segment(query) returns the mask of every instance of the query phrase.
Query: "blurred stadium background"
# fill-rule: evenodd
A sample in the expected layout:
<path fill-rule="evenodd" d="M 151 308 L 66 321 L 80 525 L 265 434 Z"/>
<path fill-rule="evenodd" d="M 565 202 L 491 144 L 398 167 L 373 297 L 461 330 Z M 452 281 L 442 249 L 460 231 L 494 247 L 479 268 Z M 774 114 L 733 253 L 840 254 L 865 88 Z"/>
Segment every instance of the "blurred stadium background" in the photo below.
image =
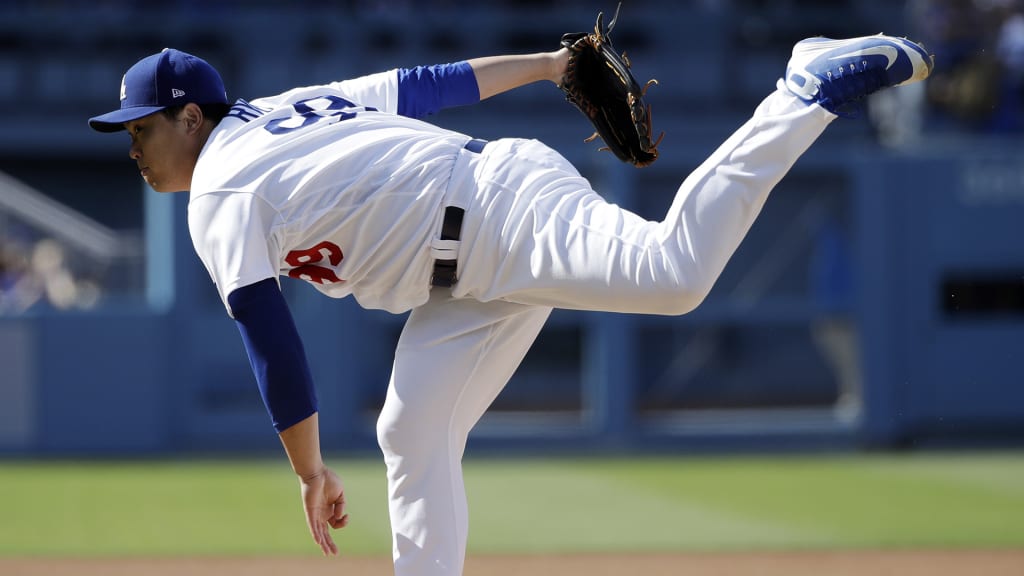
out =
<path fill-rule="evenodd" d="M 667 131 L 658 163 L 639 171 L 582 142 L 592 129 L 552 85 L 537 85 L 434 118 L 438 123 L 480 138 L 538 137 L 572 159 L 604 195 L 650 218 L 660 218 L 680 180 L 741 124 L 782 73 L 793 43 L 809 35 L 844 37 L 880 32 L 922 39 L 937 55 L 934 79 L 871 99 L 865 118 L 836 122 L 780 185 L 705 305 L 681 319 L 556 312 L 514 379 L 472 437 L 471 447 L 494 453 L 554 450 L 599 453 L 900 449 L 932 446 L 1019 447 L 1024 439 L 1024 243 L 1020 232 L 1024 217 L 1024 22 L 1019 1 L 837 0 L 653 0 L 626 2 L 612 39 L 631 56 L 637 78 L 661 81 L 649 92 L 656 129 Z M 5 0 L 0 12 L 0 453 L 12 457 L 179 455 L 216 452 L 275 453 L 279 448 L 255 389 L 234 324 L 225 314 L 187 236 L 185 195 L 158 195 L 145 189 L 126 157 L 128 140 L 94 134 L 85 119 L 115 106 L 121 74 L 136 60 L 169 45 L 201 55 L 223 72 L 230 97 L 254 97 L 396 67 L 555 48 L 561 32 L 589 29 L 598 10 L 614 11 L 614 2 L 410 0 L 381 2 L 232 0 Z M 307 346 L 320 393 L 324 446 L 336 454 L 374 451 L 373 422 L 387 383 L 392 348 L 404 319 L 320 297 L 305 286 L 286 281 L 284 286 Z"/>
<path fill-rule="evenodd" d="M 523 365 L 471 438 L 466 474 L 474 525 L 469 566 L 481 573 L 646 574 L 1021 574 L 1023 557 L 1024 333 L 1024 17 L 1020 0 L 627 0 L 613 37 L 617 48 L 629 52 L 637 78 L 661 81 L 649 92 L 656 128 L 667 131 L 658 163 L 639 171 L 582 142 L 592 128 L 552 85 L 530 86 L 469 108 L 444 111 L 435 122 L 480 138 L 538 137 L 569 157 L 605 196 L 651 218 L 660 218 L 680 180 L 743 122 L 782 72 L 794 42 L 812 35 L 842 37 L 884 32 L 924 40 L 936 55 L 936 72 L 927 83 L 880 94 L 861 119 L 837 121 L 780 185 L 703 307 L 680 319 L 556 312 Z M 373 431 L 403 317 L 359 310 L 352 301 L 330 301 L 298 282 L 283 282 L 318 380 L 324 446 L 345 478 L 354 521 L 338 539 L 347 558 L 328 564 L 295 564 L 282 556 L 313 555 L 295 499 L 294 482 L 255 389 L 240 341 L 187 237 L 185 195 L 157 195 L 141 182 L 127 157 L 128 139 L 95 134 L 85 119 L 114 107 L 121 74 L 136 60 L 170 45 L 202 56 L 222 71 L 231 97 L 251 97 L 397 67 L 554 48 L 562 32 L 589 29 L 598 10 L 614 11 L 615 1 L 320 0 L 5 0 L 0 3 L 0 530 L 0 574 L 320 573 L 389 574 L 386 502 Z M 242 559 L 243 565 L 195 560 L 214 556 Z M 797 558 L 757 552 L 813 551 Z M 886 550 L 873 560 L 856 550 Z"/>

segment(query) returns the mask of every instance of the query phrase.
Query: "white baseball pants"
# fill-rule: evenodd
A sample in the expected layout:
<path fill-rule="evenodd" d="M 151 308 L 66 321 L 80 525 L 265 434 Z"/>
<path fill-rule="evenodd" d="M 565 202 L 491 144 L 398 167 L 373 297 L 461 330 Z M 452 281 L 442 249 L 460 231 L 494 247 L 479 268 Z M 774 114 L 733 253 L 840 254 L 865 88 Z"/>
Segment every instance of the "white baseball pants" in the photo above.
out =
<path fill-rule="evenodd" d="M 433 288 L 429 302 L 411 313 L 397 346 L 392 377 L 376 431 L 386 462 L 396 576 L 453 576 L 462 574 L 468 531 L 468 511 L 460 466 L 468 434 L 517 368 L 554 307 L 621 312 L 679 315 L 692 310 L 703 300 L 754 221 L 772 189 L 836 116 L 815 105 L 803 104 L 781 87 L 762 102 L 752 117 L 683 182 L 663 222 L 650 222 L 603 200 L 564 158 L 538 142 L 512 139 L 490 142 L 481 156 L 465 151 L 453 174 L 447 204 L 466 208 L 458 259 L 459 281 L 451 290 Z"/>

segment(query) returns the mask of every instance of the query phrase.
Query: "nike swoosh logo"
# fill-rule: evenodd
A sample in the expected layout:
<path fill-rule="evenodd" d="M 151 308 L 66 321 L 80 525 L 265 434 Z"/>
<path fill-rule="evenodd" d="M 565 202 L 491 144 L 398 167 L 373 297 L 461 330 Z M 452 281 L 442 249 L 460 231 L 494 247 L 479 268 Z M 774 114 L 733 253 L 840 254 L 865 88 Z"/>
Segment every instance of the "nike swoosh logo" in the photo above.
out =
<path fill-rule="evenodd" d="M 832 57 L 828 60 L 834 60 L 859 56 L 874 55 L 881 55 L 886 57 L 888 62 L 886 69 L 891 68 L 898 56 L 898 51 L 895 47 L 889 46 L 876 46 L 857 51 Z"/>

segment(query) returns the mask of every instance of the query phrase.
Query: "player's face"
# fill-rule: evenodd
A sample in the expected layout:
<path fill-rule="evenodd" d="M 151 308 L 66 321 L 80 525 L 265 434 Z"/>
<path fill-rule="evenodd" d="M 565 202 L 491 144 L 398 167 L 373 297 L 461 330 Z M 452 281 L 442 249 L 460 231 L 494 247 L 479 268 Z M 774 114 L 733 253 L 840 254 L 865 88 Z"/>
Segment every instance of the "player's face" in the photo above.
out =
<path fill-rule="evenodd" d="M 175 119 L 168 118 L 165 114 L 159 112 L 124 124 L 131 139 L 129 155 L 137 164 L 143 179 L 157 192 L 173 192 L 189 190 L 196 159 L 194 144 L 185 124 L 180 117 Z"/>

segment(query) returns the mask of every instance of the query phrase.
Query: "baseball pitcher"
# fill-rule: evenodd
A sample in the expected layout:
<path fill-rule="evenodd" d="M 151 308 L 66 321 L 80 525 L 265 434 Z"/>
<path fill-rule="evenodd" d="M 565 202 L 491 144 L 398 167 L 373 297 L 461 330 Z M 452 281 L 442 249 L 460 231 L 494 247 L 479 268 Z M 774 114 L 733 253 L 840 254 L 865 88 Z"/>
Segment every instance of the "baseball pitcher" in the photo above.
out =
<path fill-rule="evenodd" d="M 249 100 L 229 100 L 218 71 L 198 57 L 171 48 L 138 61 L 123 77 L 119 109 L 88 121 L 98 132 L 128 131 L 130 156 L 154 191 L 189 193 L 188 218 L 192 240 L 244 342 L 258 388 L 299 481 L 309 532 L 324 554 L 338 553 L 330 529 L 347 525 L 343 482 L 321 459 L 316 395 L 301 340 L 279 287 L 281 276 L 307 282 L 330 298 L 353 296 L 363 307 L 410 313 L 395 352 L 393 370 L 376 431 L 387 468 L 395 572 L 397 576 L 462 574 L 469 519 L 460 463 L 468 434 L 519 365 L 553 308 L 672 315 L 686 314 L 700 304 L 755 219 L 773 187 L 834 119 L 873 91 L 927 78 L 933 62 L 922 47 L 905 39 L 881 35 L 842 40 L 814 38 L 797 43 L 783 77 L 745 123 L 682 182 L 662 221 L 648 221 L 603 200 L 562 156 L 534 139 L 503 139 L 485 142 L 426 123 L 423 118 L 443 108 L 471 104 L 530 82 L 547 81 L 563 89 L 568 99 L 593 121 L 599 137 L 619 158 L 640 166 L 656 161 L 657 149 L 644 92 L 629 73 L 629 62 L 611 48 L 610 31 L 600 19 L 592 33 L 566 34 L 558 51 L 473 59 L 455 63 L 394 70 Z"/>

